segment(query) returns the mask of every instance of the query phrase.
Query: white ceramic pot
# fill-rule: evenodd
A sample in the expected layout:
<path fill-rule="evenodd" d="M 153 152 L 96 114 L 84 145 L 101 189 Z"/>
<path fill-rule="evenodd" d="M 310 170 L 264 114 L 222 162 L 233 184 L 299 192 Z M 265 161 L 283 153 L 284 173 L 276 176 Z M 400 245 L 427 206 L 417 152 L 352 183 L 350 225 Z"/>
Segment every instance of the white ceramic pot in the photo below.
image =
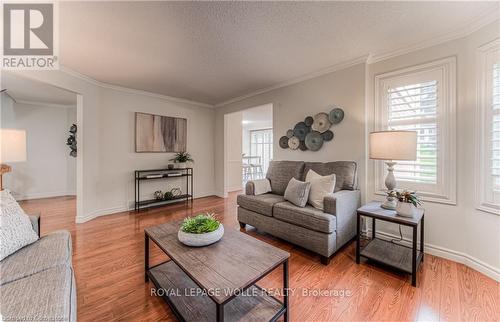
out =
<path fill-rule="evenodd" d="M 188 246 L 193 246 L 197 247 L 206 246 L 214 243 L 218 241 L 222 238 L 224 233 L 224 229 L 222 224 L 220 224 L 218 229 L 214 231 L 209 233 L 199 234 L 187 233 L 179 230 L 178 234 L 178 238 L 180 242 Z"/>
<path fill-rule="evenodd" d="M 396 207 L 396 211 L 399 216 L 408 217 L 413 217 L 416 215 L 417 209 L 413 204 L 404 202 L 398 202 Z"/>
<path fill-rule="evenodd" d="M 185 162 L 178 162 L 180 163 L 176 163 L 177 168 L 180 169 L 185 169 L 187 167 L 187 163 Z"/>

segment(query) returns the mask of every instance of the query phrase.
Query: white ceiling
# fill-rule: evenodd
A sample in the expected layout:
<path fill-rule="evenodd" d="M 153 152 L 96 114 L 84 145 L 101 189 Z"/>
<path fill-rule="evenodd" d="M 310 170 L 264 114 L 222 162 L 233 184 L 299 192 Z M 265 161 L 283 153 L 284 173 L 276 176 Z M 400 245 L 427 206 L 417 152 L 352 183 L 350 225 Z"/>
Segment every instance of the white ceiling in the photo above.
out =
<path fill-rule="evenodd" d="M 434 39 L 466 27 L 486 14 L 498 9 L 498 2 L 388 2 L 60 2 L 60 62 L 64 66 L 103 82 L 211 104 L 218 103 L 265 88 L 369 54 L 381 54 Z"/>
<path fill-rule="evenodd" d="M 1 77 L 1 85 L 2 89 L 7 89 L 7 93 L 18 102 L 32 102 L 49 104 L 66 105 L 76 106 L 76 94 L 44 83 L 17 76 L 7 72 L 2 72 Z"/>

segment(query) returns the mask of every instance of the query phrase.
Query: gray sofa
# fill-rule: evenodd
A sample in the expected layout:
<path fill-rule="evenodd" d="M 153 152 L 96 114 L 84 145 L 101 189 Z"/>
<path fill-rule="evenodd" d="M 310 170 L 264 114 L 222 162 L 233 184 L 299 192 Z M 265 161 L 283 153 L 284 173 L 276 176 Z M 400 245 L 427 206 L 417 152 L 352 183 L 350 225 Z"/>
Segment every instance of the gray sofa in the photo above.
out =
<path fill-rule="evenodd" d="M 254 182 L 250 181 L 246 184 L 245 193 L 237 196 L 238 212 L 238 220 L 242 229 L 248 224 L 258 229 L 317 253 L 321 256 L 321 262 L 325 265 L 329 263 L 330 256 L 345 244 L 356 236 L 356 211 L 360 204 L 360 192 L 357 188 L 357 163 L 350 161 L 340 161 L 324 163 L 316 162 L 288 161 L 271 161 L 266 177 L 270 182 L 272 192 L 254 196 Z M 309 168 L 321 175 L 336 174 L 336 183 L 334 193 L 324 198 L 324 212 L 309 205 L 303 208 L 296 206 L 285 200 L 283 196 L 288 183 L 292 177 L 304 181 Z"/>
<path fill-rule="evenodd" d="M 68 231 L 57 231 L 40 238 L 36 242 L 21 249 L 0 261 L 0 310 L 3 320 L 8 321 L 76 321 L 76 286 L 72 263 L 72 249 L 71 236 Z M 39 216 L 30 216 L 33 228 L 40 236 L 39 225 Z"/>

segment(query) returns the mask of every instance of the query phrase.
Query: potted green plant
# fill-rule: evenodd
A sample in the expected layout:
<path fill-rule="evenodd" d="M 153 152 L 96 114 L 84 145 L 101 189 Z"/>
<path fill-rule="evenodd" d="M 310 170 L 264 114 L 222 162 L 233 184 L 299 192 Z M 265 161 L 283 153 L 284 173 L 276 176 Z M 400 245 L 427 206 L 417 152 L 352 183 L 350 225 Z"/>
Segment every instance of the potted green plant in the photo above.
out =
<path fill-rule="evenodd" d="M 199 214 L 194 217 L 188 217 L 184 219 L 178 233 L 178 238 L 180 242 L 188 246 L 194 246 L 198 247 L 212 244 L 220 240 L 224 233 L 223 225 L 215 218 L 215 214 L 211 213 L 207 213 L 203 214 Z"/>
<path fill-rule="evenodd" d="M 395 195 L 398 201 L 396 208 L 397 214 L 404 217 L 412 217 L 416 214 L 417 206 L 421 205 L 421 201 L 419 197 L 415 192 L 411 192 L 407 190 L 397 191 L 396 190 Z"/>
<path fill-rule="evenodd" d="M 191 156 L 188 152 L 179 152 L 175 154 L 174 158 L 170 159 L 170 161 L 174 161 L 179 169 L 183 169 L 186 168 L 187 164 L 187 162 L 194 162 L 193 158 Z"/>

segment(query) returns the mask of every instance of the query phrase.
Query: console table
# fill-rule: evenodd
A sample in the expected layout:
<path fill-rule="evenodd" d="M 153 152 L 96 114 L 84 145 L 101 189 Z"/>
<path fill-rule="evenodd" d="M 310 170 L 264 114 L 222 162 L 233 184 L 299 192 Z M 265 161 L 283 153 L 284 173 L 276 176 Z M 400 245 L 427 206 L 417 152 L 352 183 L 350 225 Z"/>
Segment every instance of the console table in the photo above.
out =
<path fill-rule="evenodd" d="M 165 169 L 137 170 L 135 170 L 135 211 L 145 208 L 178 202 L 186 202 L 187 206 L 190 201 L 192 206 L 193 199 L 193 168 L 171 169 L 163 168 Z M 150 180 L 157 180 L 172 179 L 175 178 L 185 178 L 184 188 L 183 194 L 174 197 L 170 199 L 151 199 L 141 200 L 140 197 L 141 183 Z M 174 173 L 179 173 L 181 174 L 174 175 Z M 152 175 L 156 177 L 147 177 Z"/>
<path fill-rule="evenodd" d="M 424 257 L 424 210 L 419 208 L 417 214 L 411 218 L 399 216 L 394 210 L 387 210 L 380 207 L 381 202 L 371 202 L 357 209 L 357 229 L 356 252 L 356 263 L 360 264 L 360 257 L 364 257 L 406 272 L 412 274 L 412 286 L 416 286 L 416 280 L 417 270 Z M 413 235 L 411 248 L 406 246 L 382 239 L 376 238 L 376 219 L 384 221 L 412 227 Z M 370 242 L 361 249 L 360 243 L 361 225 L 361 216 L 372 218 L 372 238 Z M 420 250 L 417 249 L 417 230 L 420 223 Z"/>

